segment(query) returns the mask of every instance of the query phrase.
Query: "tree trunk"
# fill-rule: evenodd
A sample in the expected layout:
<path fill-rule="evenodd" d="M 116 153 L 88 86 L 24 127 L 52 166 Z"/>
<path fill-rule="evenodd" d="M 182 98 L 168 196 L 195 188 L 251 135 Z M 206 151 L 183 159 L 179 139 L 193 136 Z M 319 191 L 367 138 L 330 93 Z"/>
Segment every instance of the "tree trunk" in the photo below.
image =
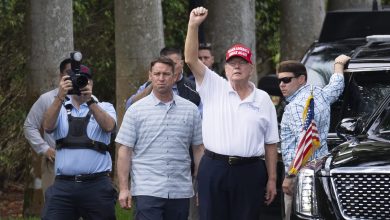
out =
<path fill-rule="evenodd" d="M 58 86 L 59 72 L 59 65 L 62 59 L 69 56 L 69 52 L 73 49 L 73 29 L 72 4 L 72 0 L 31 0 L 29 3 L 29 12 L 27 19 L 29 38 L 29 54 L 28 63 L 29 71 L 27 74 L 27 102 L 30 107 L 40 94 L 50 89 Z M 43 200 L 41 182 L 41 171 L 40 173 L 41 159 L 33 152 L 32 170 L 31 172 L 32 178 L 27 185 L 24 204 L 24 215 L 28 216 L 32 215 L 39 216 L 43 205 Z"/>
<path fill-rule="evenodd" d="M 118 127 L 120 126 L 125 110 L 125 103 L 131 94 L 135 93 L 138 87 L 148 79 L 148 73 L 150 62 L 159 55 L 159 51 L 164 47 L 163 20 L 161 2 L 160 0 L 115 0 L 115 39 L 116 75 L 116 107 L 118 118 Z"/>
<path fill-rule="evenodd" d="M 218 65 L 218 70 L 223 71 L 223 64 L 225 60 L 225 54 L 227 49 L 235 43 L 242 43 L 248 46 L 252 51 L 252 60 L 255 65 L 256 57 L 255 10 L 255 1 L 253 0 L 232 1 L 218 0 L 209 1 L 205 1 L 205 6 L 208 10 L 208 17 L 205 22 L 205 41 L 212 43 L 213 53 L 214 51 L 215 61 Z M 257 74 L 253 74 L 251 79 L 256 85 L 257 79 Z"/>
<path fill-rule="evenodd" d="M 28 87 L 29 95 L 37 96 L 47 90 L 58 86 L 59 64 L 64 58 L 69 57 L 69 52 L 73 50 L 73 23 L 72 0 L 30 0 L 30 20 L 29 31 L 31 39 L 30 46 L 30 55 L 28 63 L 30 71 L 28 81 Z"/>
<path fill-rule="evenodd" d="M 280 39 L 281 46 L 281 61 L 293 59 L 294 60 L 300 60 L 313 41 L 317 39 L 320 33 L 325 14 L 325 8 L 324 1 L 300 0 L 291 1 L 289 0 L 281 0 L 281 41 Z"/>
<path fill-rule="evenodd" d="M 337 0 L 329 0 L 328 3 L 328 11 L 339 10 L 351 10 L 362 9 L 371 10 L 373 6 L 373 2 L 376 1 L 380 6 L 380 0 L 379 1 L 373 0 L 341 0 L 343 1 Z"/>

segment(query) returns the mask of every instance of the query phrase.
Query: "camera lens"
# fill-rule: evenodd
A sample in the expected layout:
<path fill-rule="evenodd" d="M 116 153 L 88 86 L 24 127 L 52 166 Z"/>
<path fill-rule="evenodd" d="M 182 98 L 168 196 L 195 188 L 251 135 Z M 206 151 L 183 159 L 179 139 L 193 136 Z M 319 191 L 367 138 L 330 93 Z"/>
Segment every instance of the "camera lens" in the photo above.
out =
<path fill-rule="evenodd" d="M 76 78 L 75 83 L 76 84 L 78 88 L 82 88 L 86 86 L 88 83 L 88 79 L 87 77 L 83 75 L 80 75 Z"/>

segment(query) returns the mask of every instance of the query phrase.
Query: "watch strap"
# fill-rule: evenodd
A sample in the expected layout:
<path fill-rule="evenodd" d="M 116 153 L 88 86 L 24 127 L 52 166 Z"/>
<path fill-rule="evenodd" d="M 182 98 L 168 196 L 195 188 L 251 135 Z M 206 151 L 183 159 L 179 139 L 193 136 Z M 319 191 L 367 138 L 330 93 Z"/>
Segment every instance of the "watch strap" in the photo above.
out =
<path fill-rule="evenodd" d="M 86 102 L 87 106 L 89 106 L 94 103 L 97 104 L 98 103 L 92 96 L 90 100 Z"/>

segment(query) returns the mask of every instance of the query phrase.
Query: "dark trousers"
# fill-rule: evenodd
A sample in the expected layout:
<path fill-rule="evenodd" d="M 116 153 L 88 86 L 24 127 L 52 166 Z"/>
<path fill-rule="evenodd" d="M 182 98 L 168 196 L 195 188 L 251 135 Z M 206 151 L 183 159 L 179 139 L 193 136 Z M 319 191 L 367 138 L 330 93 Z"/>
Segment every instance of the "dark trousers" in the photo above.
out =
<path fill-rule="evenodd" d="M 260 210 L 264 202 L 264 190 L 266 183 L 266 171 L 265 164 L 263 160 L 256 161 L 252 163 L 237 165 L 229 165 L 227 161 L 213 159 L 206 155 L 204 155 L 200 163 L 198 175 L 198 187 L 200 211 L 200 220 L 235 220 L 239 219 L 252 220 L 257 220 L 260 214 Z"/>
<path fill-rule="evenodd" d="M 117 196 L 116 190 L 113 187 L 111 180 L 108 176 L 102 176 L 97 179 L 84 182 L 78 182 L 67 180 L 60 180 L 56 179 L 53 185 L 49 187 L 45 194 L 45 204 L 42 215 L 42 219 L 46 220 L 78 220 L 81 216 L 85 220 L 89 219 L 106 220 L 111 220 L 116 219 L 115 214 L 115 204 Z"/>
<path fill-rule="evenodd" d="M 135 196 L 135 197 L 136 211 L 135 219 L 138 220 L 187 220 L 189 213 L 189 198 L 181 199 L 168 199 L 150 196 Z"/>

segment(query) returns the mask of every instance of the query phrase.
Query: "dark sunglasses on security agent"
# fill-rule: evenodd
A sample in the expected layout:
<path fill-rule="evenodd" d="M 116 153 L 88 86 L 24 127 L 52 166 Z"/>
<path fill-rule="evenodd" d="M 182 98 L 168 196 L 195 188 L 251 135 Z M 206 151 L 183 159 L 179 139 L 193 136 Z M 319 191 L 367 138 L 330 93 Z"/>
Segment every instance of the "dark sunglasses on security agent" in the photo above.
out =
<path fill-rule="evenodd" d="M 280 84 L 282 82 L 285 84 L 287 84 L 291 82 L 293 78 L 297 78 L 301 75 L 304 75 L 302 74 L 297 74 L 297 76 L 287 77 L 278 78 L 278 83 Z"/>
<path fill-rule="evenodd" d="M 278 83 L 280 84 L 282 82 L 285 84 L 287 84 L 291 82 L 293 78 L 298 78 L 295 76 L 291 77 L 288 77 L 278 78 Z"/>

